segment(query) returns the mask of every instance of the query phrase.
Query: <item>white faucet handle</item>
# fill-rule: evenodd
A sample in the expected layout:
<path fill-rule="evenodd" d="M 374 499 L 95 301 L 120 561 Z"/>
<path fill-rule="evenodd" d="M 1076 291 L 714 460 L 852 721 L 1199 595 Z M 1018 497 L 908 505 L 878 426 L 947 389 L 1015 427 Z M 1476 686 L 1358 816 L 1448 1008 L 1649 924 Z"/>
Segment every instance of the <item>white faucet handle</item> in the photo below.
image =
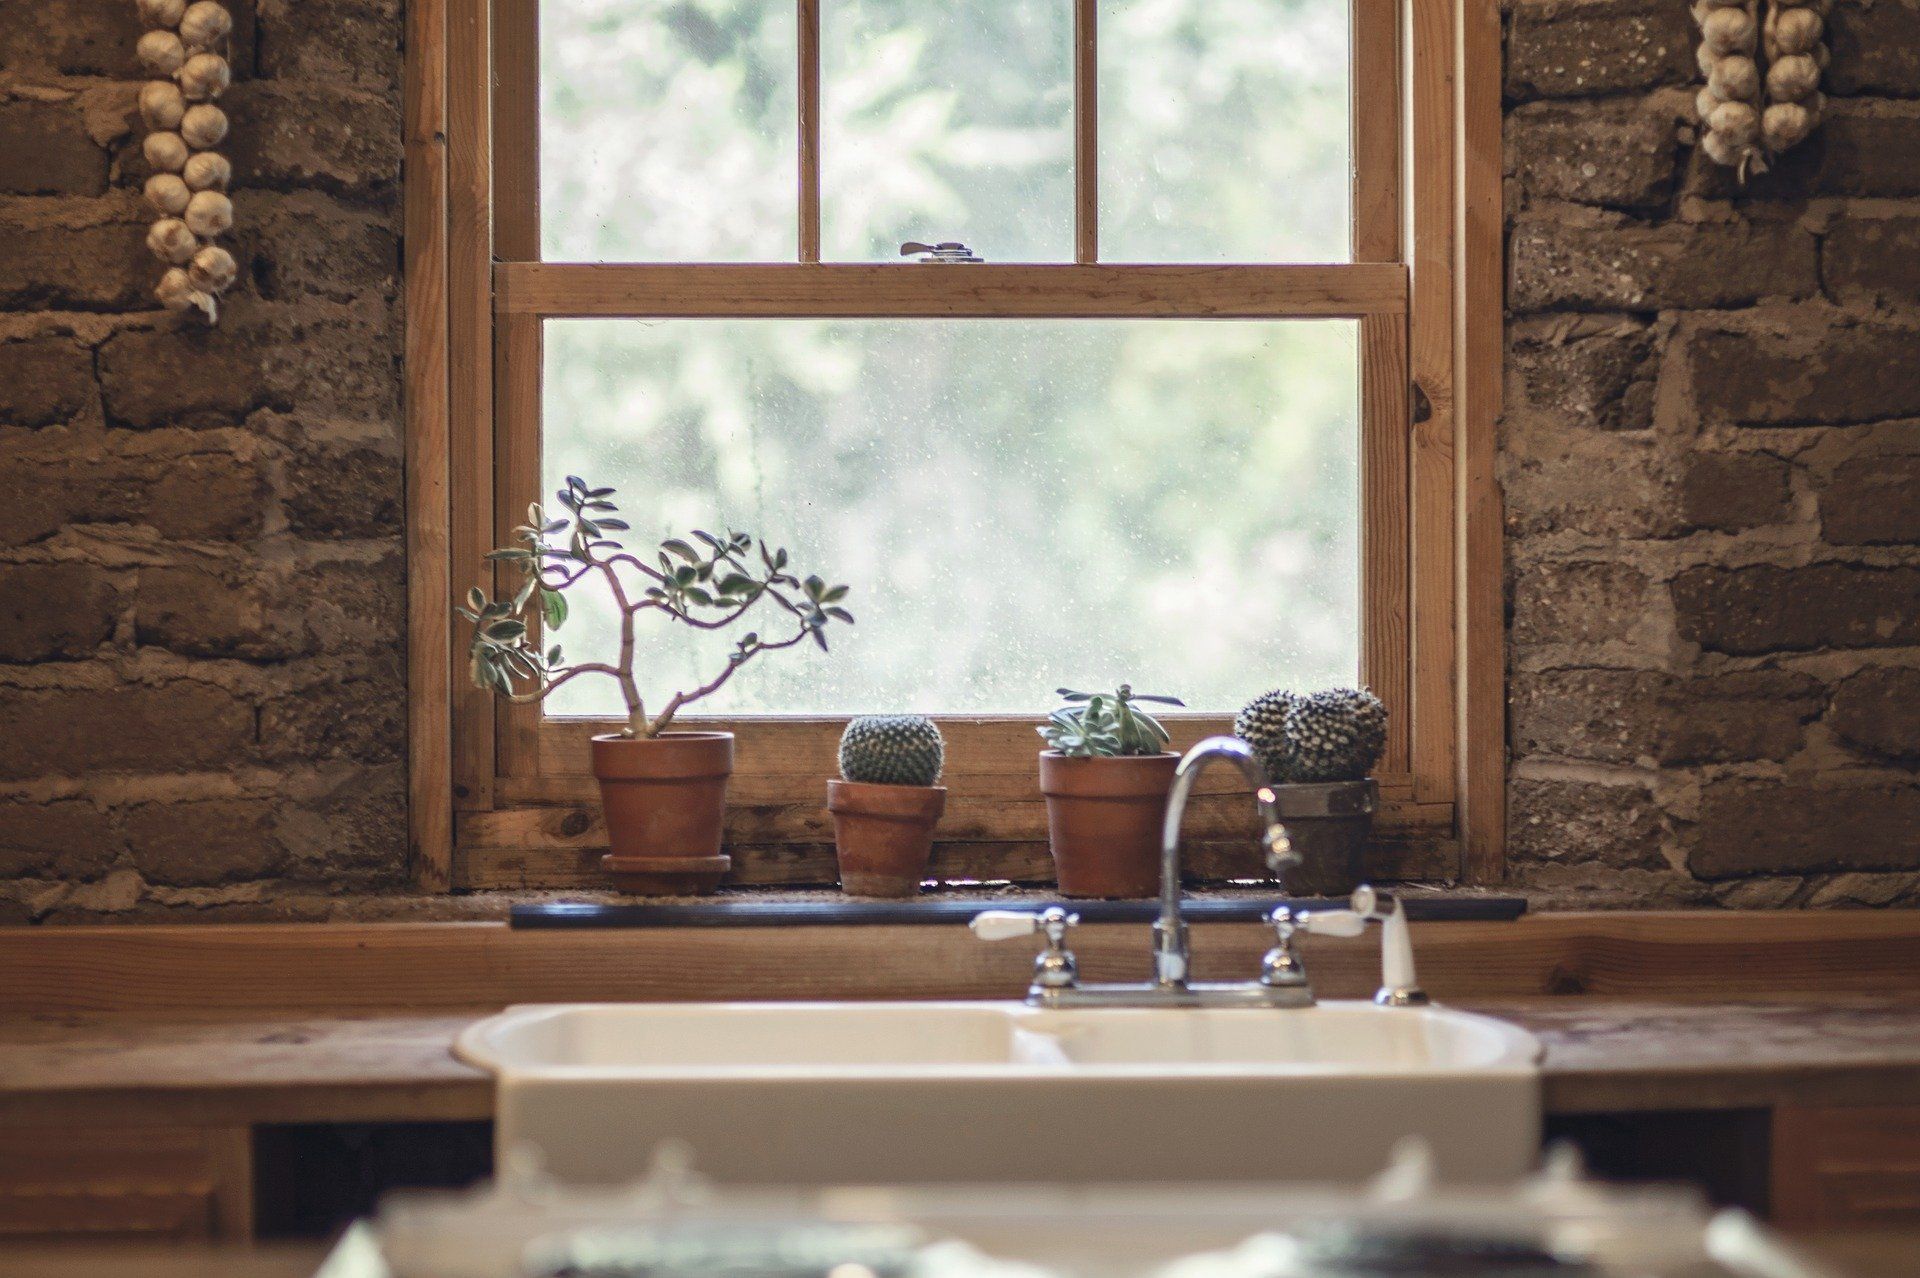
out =
<path fill-rule="evenodd" d="M 1296 915 L 1295 920 L 1304 930 L 1313 935 L 1340 937 L 1352 937 L 1360 935 L 1366 930 L 1367 917 L 1355 911 L 1346 909 L 1304 911 Z"/>
<path fill-rule="evenodd" d="M 1041 919 L 1037 913 L 1011 910 L 988 910 L 977 914 L 970 920 L 969 927 L 977 938 L 987 941 L 1005 940 L 1031 935 L 1041 928 Z"/>

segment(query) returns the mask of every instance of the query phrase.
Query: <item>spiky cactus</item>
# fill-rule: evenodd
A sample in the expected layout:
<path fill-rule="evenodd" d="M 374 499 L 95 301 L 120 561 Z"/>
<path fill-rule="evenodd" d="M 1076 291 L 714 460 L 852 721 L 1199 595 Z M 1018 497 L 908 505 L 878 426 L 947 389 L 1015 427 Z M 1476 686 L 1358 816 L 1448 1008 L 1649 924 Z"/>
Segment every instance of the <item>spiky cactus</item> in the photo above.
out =
<path fill-rule="evenodd" d="M 1236 718 L 1235 731 L 1253 747 L 1274 782 L 1309 783 L 1364 780 L 1385 749 L 1387 713 L 1381 701 L 1366 689 L 1338 688 L 1303 696 L 1278 689 L 1250 702 Z"/>
<path fill-rule="evenodd" d="M 938 783 L 944 760 L 944 739 L 932 719 L 920 715 L 879 715 L 852 718 L 840 739 L 838 759 L 842 775 L 847 781 L 910 786 L 932 786 Z"/>

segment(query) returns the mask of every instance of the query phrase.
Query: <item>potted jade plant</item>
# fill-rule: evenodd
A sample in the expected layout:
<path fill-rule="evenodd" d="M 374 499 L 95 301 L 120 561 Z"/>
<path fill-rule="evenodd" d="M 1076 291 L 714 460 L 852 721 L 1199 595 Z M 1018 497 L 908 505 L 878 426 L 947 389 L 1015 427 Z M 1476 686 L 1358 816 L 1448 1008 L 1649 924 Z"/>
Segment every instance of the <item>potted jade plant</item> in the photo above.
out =
<path fill-rule="evenodd" d="M 1345 896 L 1361 883 L 1377 800 L 1377 785 L 1369 775 L 1384 751 L 1388 714 L 1382 702 L 1366 689 L 1336 688 L 1306 695 L 1277 689 L 1252 700 L 1235 717 L 1235 733 L 1255 751 L 1272 782 L 1279 815 L 1301 860 L 1286 876 L 1291 894 Z"/>
<path fill-rule="evenodd" d="M 610 848 L 602 863 L 620 890 L 656 895 L 713 891 L 732 863 L 721 851 L 725 795 L 733 759 L 733 735 L 716 731 L 669 731 L 680 710 L 716 692 L 752 659 L 811 640 L 825 651 L 827 624 L 854 620 L 840 604 L 849 588 L 790 572 L 788 552 L 740 531 L 666 539 L 647 557 L 626 550 L 610 534 L 627 530 L 608 487 L 592 487 L 572 475 L 556 496 L 567 514 L 554 517 L 536 504 L 515 533 L 516 545 L 494 550 L 486 558 L 519 570 L 516 587 L 497 600 L 476 586 L 457 612 L 474 626 L 469 672 L 474 684 L 514 703 L 536 703 L 574 679 L 592 674 L 614 680 L 627 713 L 623 731 L 592 737 L 592 766 L 600 785 Z M 698 686 L 673 692 L 650 715 L 636 677 L 637 623 L 649 614 L 702 631 L 718 631 L 739 622 L 756 607 L 770 614 L 780 633 L 748 631 L 737 640 L 714 676 Z M 619 618 L 619 649 L 610 661 L 568 662 L 557 644 L 542 645 L 534 629 L 559 630 L 569 614 L 568 592 L 590 581 L 607 592 Z"/>
<path fill-rule="evenodd" d="M 926 876 L 934 828 L 943 812 L 947 790 L 938 784 L 944 761 L 944 740 L 933 720 L 919 714 L 854 717 L 843 732 L 837 757 L 843 779 L 828 781 L 828 808 L 833 820 L 841 886 L 850 895 L 898 898 L 915 895 Z"/>
<path fill-rule="evenodd" d="M 1147 897 L 1159 889 L 1158 853 L 1163 823 L 1178 756 L 1166 750 L 1170 734 L 1140 703 L 1182 706 L 1175 697 L 1137 695 L 1124 683 L 1115 692 L 1096 694 L 1057 689 L 1064 702 L 1038 730 L 1049 748 L 1039 755 L 1039 778 L 1047 809 L 1050 847 L 1061 893 L 1076 897 Z"/>

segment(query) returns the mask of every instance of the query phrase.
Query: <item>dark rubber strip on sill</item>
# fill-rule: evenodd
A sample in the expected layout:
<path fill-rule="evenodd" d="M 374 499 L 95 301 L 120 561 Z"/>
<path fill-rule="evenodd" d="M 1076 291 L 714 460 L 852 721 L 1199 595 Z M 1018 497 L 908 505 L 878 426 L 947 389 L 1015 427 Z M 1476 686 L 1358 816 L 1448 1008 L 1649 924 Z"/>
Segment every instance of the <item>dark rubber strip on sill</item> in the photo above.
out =
<path fill-rule="evenodd" d="M 723 900 L 650 903 L 530 903 L 511 906 L 510 926 L 528 929 L 963 924 L 985 909 L 1039 910 L 1052 902 L 945 897 L 894 901 L 783 901 Z M 1519 897 L 1478 896 L 1460 897 L 1414 895 L 1403 898 L 1410 922 L 1509 921 L 1525 913 L 1526 901 Z M 1184 917 L 1193 922 L 1258 922 L 1279 902 L 1273 898 L 1242 899 L 1187 899 L 1183 904 Z M 1089 923 L 1146 923 L 1158 917 L 1158 901 L 1058 901 Z M 1304 908 L 1337 908 L 1346 905 L 1344 898 L 1287 898 L 1287 904 Z"/>

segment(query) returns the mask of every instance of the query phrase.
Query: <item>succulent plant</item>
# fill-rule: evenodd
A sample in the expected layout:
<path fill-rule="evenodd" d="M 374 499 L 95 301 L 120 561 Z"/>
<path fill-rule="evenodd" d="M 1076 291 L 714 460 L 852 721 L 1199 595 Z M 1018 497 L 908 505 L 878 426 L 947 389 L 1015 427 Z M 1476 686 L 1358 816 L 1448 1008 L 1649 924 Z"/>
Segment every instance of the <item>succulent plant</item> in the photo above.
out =
<path fill-rule="evenodd" d="M 486 559 L 519 570 L 520 582 L 497 599 L 475 586 L 455 610 L 475 628 L 468 655 L 472 683 L 514 703 L 536 703 L 575 677 L 591 673 L 615 679 L 625 704 L 628 737 L 658 737 L 684 706 L 714 693 L 752 658 L 811 640 L 824 651 L 829 621 L 852 624 L 854 618 L 840 603 L 850 588 L 790 571 L 788 551 L 732 529 L 720 537 L 702 530 L 660 542 L 649 562 L 609 536 L 631 527 L 618 514 L 611 487 L 594 487 L 571 475 L 556 496 L 568 515 L 556 517 L 536 503 L 528 508 L 528 522 L 515 530 L 516 545 L 493 550 Z M 771 638 L 752 630 L 737 640 L 722 670 L 700 686 L 673 692 L 656 715 L 649 716 L 636 679 L 636 618 L 652 611 L 702 631 L 726 628 L 764 601 L 786 634 Z M 620 620 L 620 646 L 616 661 L 565 663 L 560 645 L 542 646 L 533 635 L 535 621 L 556 632 L 570 613 L 566 592 L 591 575 L 608 589 Z"/>
<path fill-rule="evenodd" d="M 1055 691 L 1067 703 L 1051 712 L 1048 723 L 1037 730 L 1051 749 L 1071 757 L 1145 756 L 1163 753 L 1170 737 L 1165 727 L 1135 704 L 1143 702 L 1177 706 L 1185 705 L 1179 698 L 1133 693 L 1129 685 L 1121 684 L 1113 694 L 1082 693 L 1061 687 Z"/>
<path fill-rule="evenodd" d="M 1384 752 L 1388 714 L 1381 700 L 1365 689 L 1337 688 L 1311 694 L 1295 694 L 1281 689 L 1266 693 L 1247 704 L 1235 718 L 1235 732 L 1255 750 L 1272 781 L 1279 783 L 1312 783 L 1363 780 Z"/>
<path fill-rule="evenodd" d="M 938 784 L 944 761 L 944 741 L 936 724 L 926 716 L 908 714 L 853 717 L 843 732 L 837 758 L 842 775 L 847 781 L 879 784 L 928 787 Z"/>

